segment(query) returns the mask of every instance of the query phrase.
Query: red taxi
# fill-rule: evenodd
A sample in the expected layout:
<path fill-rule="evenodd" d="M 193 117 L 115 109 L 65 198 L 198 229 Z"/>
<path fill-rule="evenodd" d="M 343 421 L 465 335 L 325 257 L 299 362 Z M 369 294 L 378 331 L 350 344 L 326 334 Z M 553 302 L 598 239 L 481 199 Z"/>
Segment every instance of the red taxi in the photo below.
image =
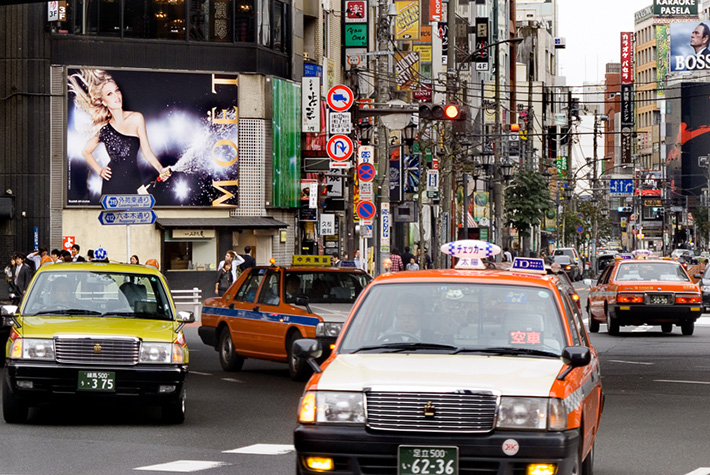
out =
<path fill-rule="evenodd" d="M 626 259 L 616 261 L 605 269 L 595 284 L 588 278 L 584 283 L 591 286 L 586 307 L 589 317 L 589 331 L 598 332 L 601 323 L 606 323 L 609 335 L 619 335 L 621 325 L 660 325 L 664 333 L 671 333 L 674 325 L 680 326 L 683 335 L 693 335 L 695 322 L 701 316 L 703 308 L 701 291 L 699 285 L 693 282 L 682 265 L 678 261 L 663 259 Z"/>
<path fill-rule="evenodd" d="M 408 475 L 434 473 L 455 475 L 467 473 L 573 474 L 592 473 L 595 439 L 603 406 L 599 361 L 579 314 L 557 276 L 547 274 L 542 259 L 517 259 L 511 270 L 430 270 L 379 275 L 358 299 L 332 354 L 319 368 L 316 362 L 322 347 L 316 340 L 296 341 L 294 353 L 308 361 L 317 371 L 307 384 L 299 407 L 299 423 L 294 434 L 298 474 L 336 474 L 369 473 Z M 469 245 L 458 245 L 463 254 Z"/>
<path fill-rule="evenodd" d="M 294 341 L 304 337 L 319 339 L 329 353 L 355 300 L 372 279 L 370 275 L 358 268 L 331 267 L 330 256 L 300 256 L 296 255 L 292 267 L 258 266 L 245 270 L 223 296 L 207 299 L 204 304 L 201 322 L 198 333 L 204 343 L 216 348 L 222 368 L 227 371 L 240 371 L 246 358 L 262 359 L 289 363 L 289 371 L 292 379 L 304 381 L 312 374 L 310 368 L 292 356 L 291 350 Z"/>

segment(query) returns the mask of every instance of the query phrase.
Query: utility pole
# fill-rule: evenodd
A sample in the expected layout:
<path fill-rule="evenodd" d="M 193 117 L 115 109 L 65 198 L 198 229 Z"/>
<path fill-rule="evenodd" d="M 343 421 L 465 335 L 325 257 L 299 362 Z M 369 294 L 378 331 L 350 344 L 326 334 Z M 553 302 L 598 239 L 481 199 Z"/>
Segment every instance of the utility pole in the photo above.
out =
<path fill-rule="evenodd" d="M 389 257 L 389 243 L 381 242 L 383 207 L 389 208 L 390 199 L 389 192 L 389 164 L 387 131 L 380 117 L 378 117 L 377 150 L 378 172 L 376 196 L 377 218 L 375 238 L 374 261 L 374 266 L 375 275 L 379 275 L 382 271 L 382 262 Z M 388 51 L 390 38 L 389 2 L 385 0 L 379 0 L 378 5 L 377 34 L 377 44 L 378 52 Z M 376 90 L 378 103 L 386 103 L 389 99 L 389 55 L 377 55 L 377 83 Z M 392 223 L 391 215 L 388 214 L 390 239 L 391 235 Z"/>
<path fill-rule="evenodd" d="M 493 178 L 493 189 L 495 204 L 495 216 L 491 228 L 493 231 L 492 242 L 502 247 L 501 232 L 502 209 L 503 203 L 500 182 L 500 170 L 501 136 L 502 132 L 501 119 L 500 88 L 500 66 L 499 29 L 498 21 L 499 17 L 499 10 L 498 1 L 493 1 L 493 8 L 494 26 L 493 30 L 495 42 L 494 55 L 495 83 L 494 81 L 495 107 L 495 140 Z"/>
<path fill-rule="evenodd" d="M 596 268 L 596 255 L 598 232 L 598 214 L 597 185 L 597 145 L 598 125 L 597 114 L 596 111 L 594 115 L 593 136 L 593 158 L 592 165 L 593 169 L 592 190 L 593 201 L 596 202 L 593 219 L 593 230 L 592 245 L 590 253 L 591 265 L 594 271 Z"/>

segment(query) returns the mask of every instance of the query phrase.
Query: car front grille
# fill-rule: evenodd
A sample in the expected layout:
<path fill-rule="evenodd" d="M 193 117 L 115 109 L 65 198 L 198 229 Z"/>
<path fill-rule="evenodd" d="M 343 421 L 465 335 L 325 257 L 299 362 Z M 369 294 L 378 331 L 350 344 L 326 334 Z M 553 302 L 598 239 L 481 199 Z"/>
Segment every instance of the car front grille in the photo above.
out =
<path fill-rule="evenodd" d="M 478 433 L 493 431 L 498 403 L 498 396 L 489 392 L 482 392 L 460 391 L 462 392 L 430 393 L 366 392 L 367 404 L 367 424 L 369 428 L 377 430 Z"/>
<path fill-rule="evenodd" d="M 55 338 L 55 344 L 56 360 L 61 363 L 100 364 L 134 365 L 138 362 L 140 349 L 140 341 L 136 338 Z"/>

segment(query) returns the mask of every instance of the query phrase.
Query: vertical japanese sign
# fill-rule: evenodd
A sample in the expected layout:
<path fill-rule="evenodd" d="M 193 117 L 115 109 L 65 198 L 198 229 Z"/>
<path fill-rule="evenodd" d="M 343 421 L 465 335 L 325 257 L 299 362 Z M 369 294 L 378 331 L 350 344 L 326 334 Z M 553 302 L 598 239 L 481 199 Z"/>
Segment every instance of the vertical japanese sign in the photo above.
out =
<path fill-rule="evenodd" d="M 567 176 L 568 170 L 568 157 L 566 156 L 559 156 L 561 157 L 557 157 L 556 163 L 557 167 L 558 175 L 560 178 L 564 178 Z"/>
<path fill-rule="evenodd" d="M 621 163 L 631 163 L 632 159 L 632 135 L 634 124 L 634 94 L 633 90 L 634 76 L 633 54 L 634 52 L 634 34 L 631 32 L 622 32 L 621 35 Z"/>
<path fill-rule="evenodd" d="M 489 59 L 489 20 L 485 17 L 477 17 L 475 20 L 475 37 L 476 39 L 474 47 L 475 54 L 473 56 L 473 61 L 476 62 L 487 63 Z"/>
<path fill-rule="evenodd" d="M 666 78 L 669 71 L 669 66 L 668 59 L 670 48 L 670 30 L 669 25 L 656 25 L 657 58 L 657 75 L 656 79 L 657 83 L 657 96 L 665 96 Z"/>
<path fill-rule="evenodd" d="M 443 18 L 442 14 L 443 12 L 443 0 L 430 0 L 429 10 L 430 16 L 430 21 L 437 22 L 441 22 Z"/>
<path fill-rule="evenodd" d="M 320 77 L 304 77 L 302 80 L 302 132 L 312 133 L 316 133 L 320 131 L 320 123 L 321 119 L 320 114 L 321 107 L 320 90 Z"/>

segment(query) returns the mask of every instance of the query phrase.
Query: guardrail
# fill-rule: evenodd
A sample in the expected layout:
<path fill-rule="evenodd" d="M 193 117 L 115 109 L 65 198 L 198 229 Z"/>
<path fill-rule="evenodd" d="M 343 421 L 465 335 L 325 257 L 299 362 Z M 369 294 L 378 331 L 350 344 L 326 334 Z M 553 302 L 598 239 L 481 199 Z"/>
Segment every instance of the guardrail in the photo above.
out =
<path fill-rule="evenodd" d="M 196 322 L 201 322 L 201 317 L 202 301 L 201 303 L 202 292 L 200 288 L 194 287 L 193 289 L 181 290 L 171 290 L 172 296 L 178 310 L 189 310 L 193 312 Z"/>

